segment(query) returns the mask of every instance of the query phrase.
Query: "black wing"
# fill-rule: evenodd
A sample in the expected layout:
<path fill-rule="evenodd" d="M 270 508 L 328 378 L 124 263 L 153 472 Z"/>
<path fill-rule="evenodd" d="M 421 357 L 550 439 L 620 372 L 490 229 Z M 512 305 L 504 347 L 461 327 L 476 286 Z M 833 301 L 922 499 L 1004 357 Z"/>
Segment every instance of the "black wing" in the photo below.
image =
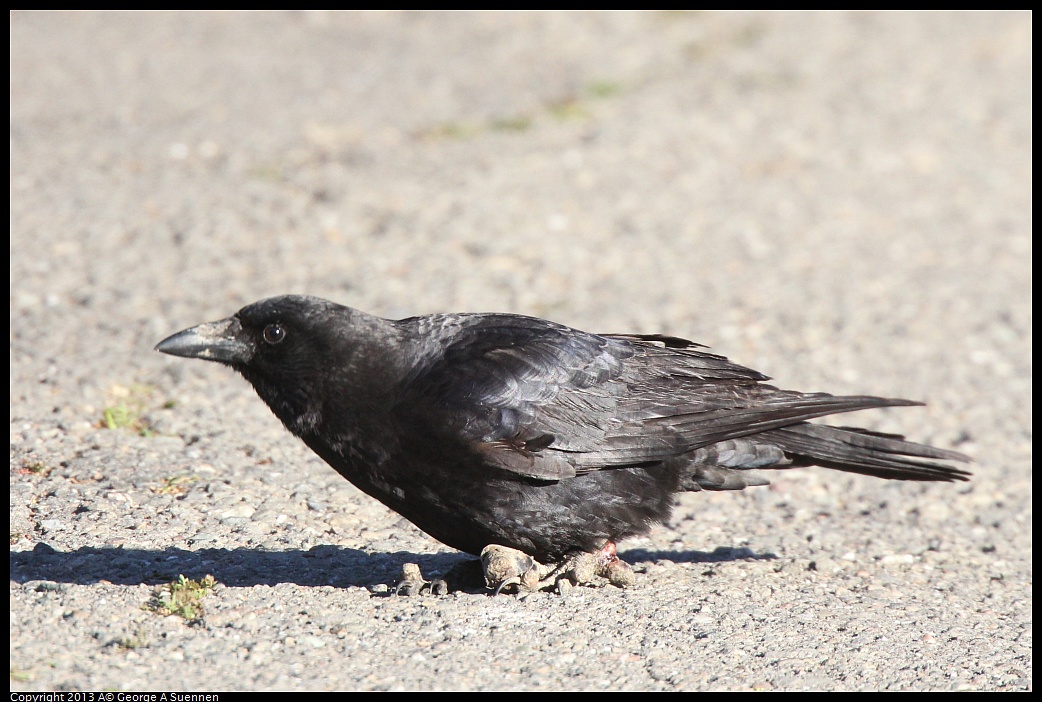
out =
<path fill-rule="evenodd" d="M 763 383 L 766 376 L 699 349 L 698 344 L 675 337 L 589 334 L 538 319 L 511 315 L 448 315 L 407 320 L 426 360 L 417 367 L 400 398 L 397 411 L 410 418 L 410 425 L 435 433 L 448 432 L 469 444 L 487 463 L 513 473 L 536 478 L 562 479 L 593 470 L 661 461 L 710 444 L 792 425 L 813 417 L 871 407 L 919 404 L 909 401 L 860 396 L 844 397 L 783 391 Z"/>

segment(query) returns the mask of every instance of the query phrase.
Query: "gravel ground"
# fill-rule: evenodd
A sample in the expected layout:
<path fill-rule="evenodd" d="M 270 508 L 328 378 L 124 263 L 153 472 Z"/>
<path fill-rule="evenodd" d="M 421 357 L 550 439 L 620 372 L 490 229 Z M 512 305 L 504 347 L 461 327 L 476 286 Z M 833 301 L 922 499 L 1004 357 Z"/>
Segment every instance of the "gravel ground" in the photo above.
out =
<path fill-rule="evenodd" d="M 11 17 L 11 690 L 581 690 L 1022 690 L 1031 688 L 1031 345 L 1032 16 L 1025 13 L 778 14 L 652 13 L 13 13 Z M 405 561 L 441 572 L 462 559 L 354 489 L 285 432 L 244 381 L 218 366 L 161 356 L 150 349 L 164 335 L 287 291 L 320 295 L 387 317 L 442 311 L 509 311 L 542 316 L 593 331 L 661 332 L 693 338 L 796 389 L 909 397 L 929 401 L 928 408 L 861 413 L 856 422 L 973 454 L 973 483 L 932 485 L 898 484 L 813 469 L 776 475 L 770 488 L 683 496 L 670 523 L 620 547 L 642 575 L 634 589 L 582 588 L 560 595 L 393 597 L 386 588 Z M 179 576 L 216 579 L 198 611 L 167 615 L 159 603 Z"/>

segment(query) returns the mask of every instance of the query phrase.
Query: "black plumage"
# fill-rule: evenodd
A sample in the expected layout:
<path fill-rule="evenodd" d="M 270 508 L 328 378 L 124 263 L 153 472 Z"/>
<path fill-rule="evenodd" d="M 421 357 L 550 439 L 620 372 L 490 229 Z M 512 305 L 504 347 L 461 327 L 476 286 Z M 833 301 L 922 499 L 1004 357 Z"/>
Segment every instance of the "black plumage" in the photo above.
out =
<path fill-rule="evenodd" d="M 155 348 L 164 353 L 223 362 L 242 374 L 290 431 L 351 482 L 445 544 L 477 555 L 488 543 L 510 546 L 545 561 L 557 561 L 643 532 L 668 517 L 679 491 L 738 489 L 767 482 L 753 470 L 813 465 L 890 479 L 930 481 L 967 480 L 969 474 L 942 461 L 965 461 L 963 454 L 908 442 L 899 436 L 807 423 L 812 418 L 867 408 L 921 404 L 907 400 L 785 391 L 764 383 L 768 378 L 680 338 L 652 335 L 589 334 L 541 319 L 507 314 L 441 314 L 390 321 L 313 297 L 281 296 L 251 304 L 229 319 L 197 326 L 169 337 Z"/>

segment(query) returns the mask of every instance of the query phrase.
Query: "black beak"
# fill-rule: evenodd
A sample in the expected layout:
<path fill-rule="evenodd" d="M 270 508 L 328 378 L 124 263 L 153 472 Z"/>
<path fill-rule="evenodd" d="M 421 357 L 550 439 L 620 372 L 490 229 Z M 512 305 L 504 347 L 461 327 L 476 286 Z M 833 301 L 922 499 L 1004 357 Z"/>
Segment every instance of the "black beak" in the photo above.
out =
<path fill-rule="evenodd" d="M 235 316 L 227 319 L 203 324 L 181 331 L 159 342 L 155 347 L 157 351 L 176 356 L 209 360 L 231 365 L 249 363 L 255 350 L 251 341 L 245 338 L 239 321 Z"/>

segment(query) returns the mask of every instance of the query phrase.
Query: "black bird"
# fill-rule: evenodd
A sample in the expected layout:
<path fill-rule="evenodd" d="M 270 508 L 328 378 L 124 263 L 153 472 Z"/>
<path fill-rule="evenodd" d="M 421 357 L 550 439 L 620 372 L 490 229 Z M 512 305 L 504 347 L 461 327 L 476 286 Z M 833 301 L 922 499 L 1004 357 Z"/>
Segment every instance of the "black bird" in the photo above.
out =
<path fill-rule="evenodd" d="M 292 295 L 271 298 L 246 306 L 230 318 L 193 327 L 165 339 L 155 347 L 163 353 L 220 362 L 242 373 L 285 426 L 349 481 L 445 544 L 478 555 L 489 545 L 508 546 L 543 562 L 556 563 L 584 554 L 597 554 L 595 569 L 621 583 L 629 582 L 615 558 L 614 543 L 668 519 L 678 491 L 736 490 L 768 482 L 750 469 L 783 469 L 812 465 L 889 479 L 927 481 L 967 480 L 970 473 L 937 461 L 968 461 L 963 454 L 905 441 L 902 436 L 808 423 L 811 418 L 868 408 L 922 404 L 908 400 L 785 391 L 764 383 L 768 377 L 706 351 L 698 344 L 673 336 L 587 333 L 541 319 L 509 314 L 440 314 L 390 321 L 318 298 Z M 489 580 L 533 583 L 547 573 L 528 562 L 495 576 L 485 562 Z"/>

